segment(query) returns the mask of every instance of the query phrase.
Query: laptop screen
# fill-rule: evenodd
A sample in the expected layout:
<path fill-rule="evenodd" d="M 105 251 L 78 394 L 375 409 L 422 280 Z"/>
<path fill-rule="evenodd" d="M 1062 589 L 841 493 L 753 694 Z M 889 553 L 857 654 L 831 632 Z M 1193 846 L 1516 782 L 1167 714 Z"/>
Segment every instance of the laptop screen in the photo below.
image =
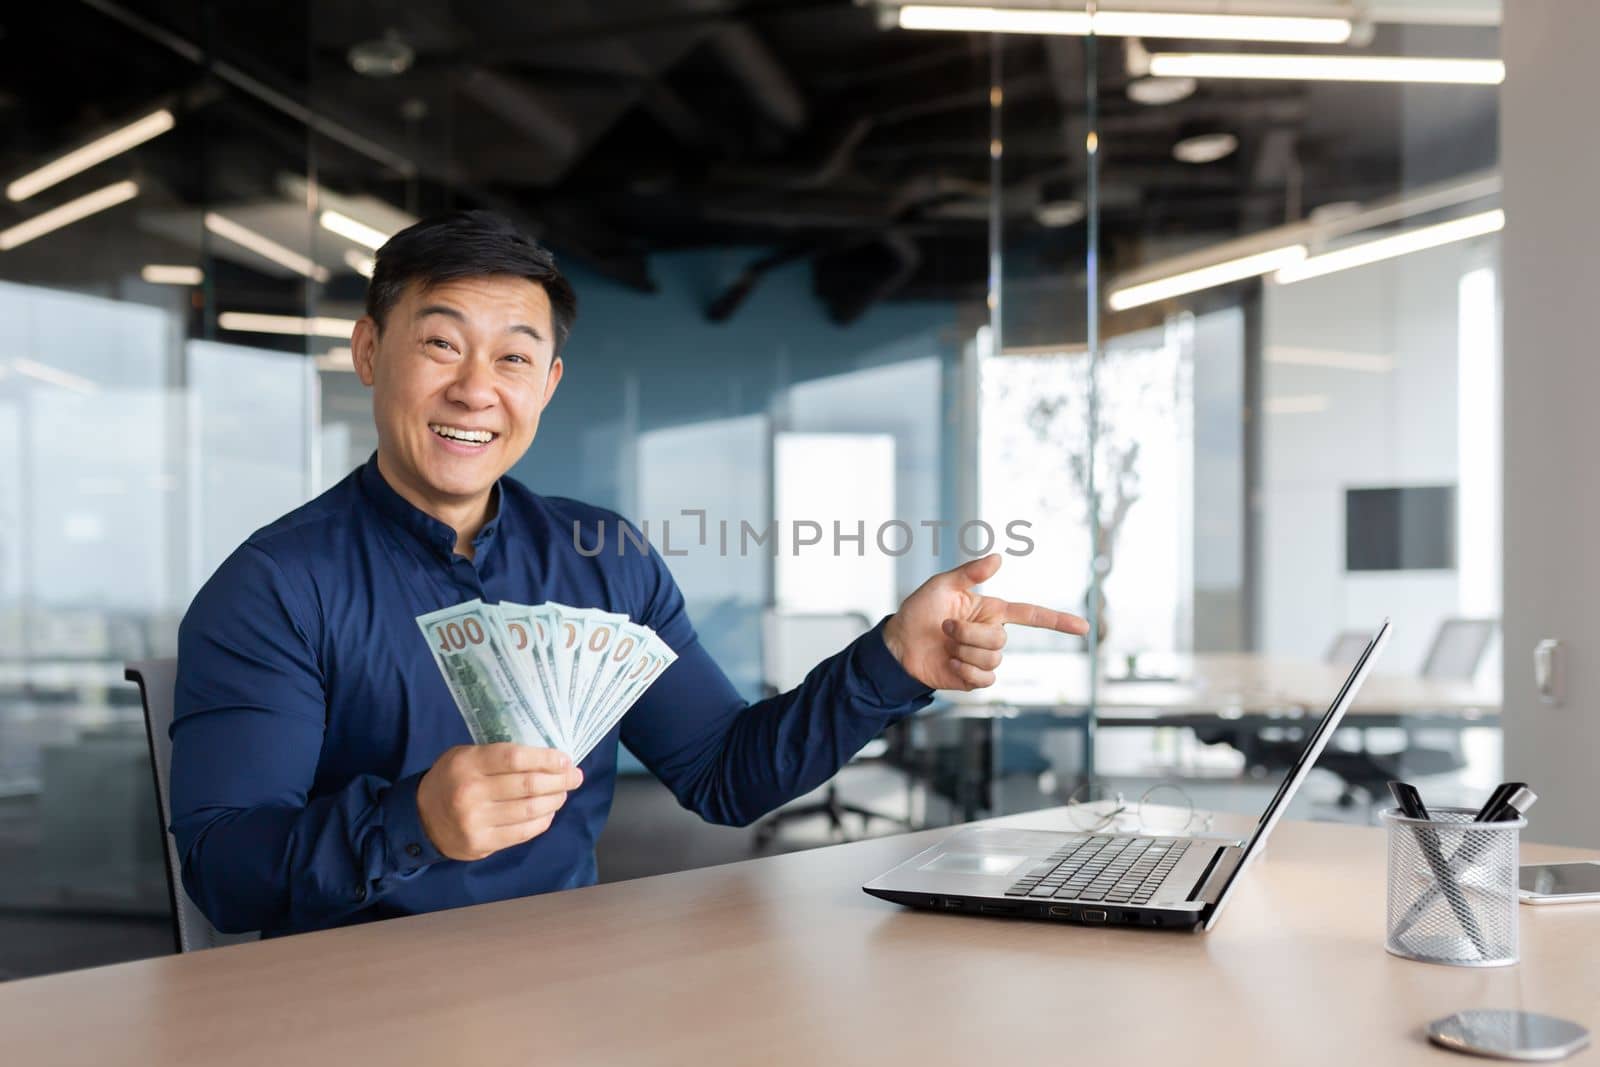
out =
<path fill-rule="evenodd" d="M 1263 845 L 1286 807 L 1314 765 L 1365 679 L 1369 670 L 1387 639 L 1390 629 L 1390 622 L 1386 619 L 1361 654 L 1331 705 L 1310 736 L 1295 763 L 1284 778 L 1243 850 L 1240 860 L 1229 877 L 1206 924 L 1207 930 L 1212 926 L 1241 874 Z"/>

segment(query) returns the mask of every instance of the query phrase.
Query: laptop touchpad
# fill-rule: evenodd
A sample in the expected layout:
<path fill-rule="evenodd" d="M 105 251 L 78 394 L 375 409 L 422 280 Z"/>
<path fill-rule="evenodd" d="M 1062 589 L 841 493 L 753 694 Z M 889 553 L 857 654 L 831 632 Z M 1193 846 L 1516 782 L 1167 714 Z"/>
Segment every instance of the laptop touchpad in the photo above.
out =
<path fill-rule="evenodd" d="M 1026 854 L 955 852 L 941 852 L 919 869 L 924 871 L 992 876 L 1008 874 L 1031 858 Z"/>

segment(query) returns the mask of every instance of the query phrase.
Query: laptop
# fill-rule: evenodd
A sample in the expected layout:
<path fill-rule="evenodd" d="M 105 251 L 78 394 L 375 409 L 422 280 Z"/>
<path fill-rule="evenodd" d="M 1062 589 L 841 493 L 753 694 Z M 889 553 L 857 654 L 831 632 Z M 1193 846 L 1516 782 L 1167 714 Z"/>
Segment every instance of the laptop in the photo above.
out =
<path fill-rule="evenodd" d="M 862 887 L 866 893 L 902 905 L 953 912 L 1085 923 L 1210 930 L 1215 924 L 1244 870 L 1261 851 L 1278 820 L 1309 773 L 1360 688 L 1388 638 L 1390 625 L 1386 619 L 1364 649 L 1335 699 L 1314 730 L 1247 841 L 1177 836 L 975 828 L 959 831 Z"/>

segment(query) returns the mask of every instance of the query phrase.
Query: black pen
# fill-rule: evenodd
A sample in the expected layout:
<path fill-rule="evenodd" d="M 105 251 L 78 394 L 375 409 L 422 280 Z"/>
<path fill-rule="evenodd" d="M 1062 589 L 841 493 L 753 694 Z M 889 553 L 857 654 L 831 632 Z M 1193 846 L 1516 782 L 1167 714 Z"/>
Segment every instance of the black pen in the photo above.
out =
<path fill-rule="evenodd" d="M 1474 818 L 1475 822 L 1513 821 L 1524 816 L 1539 798 L 1522 782 L 1509 782 L 1497 787 Z M 1452 856 L 1448 864 L 1453 872 L 1462 871 L 1478 859 L 1494 840 L 1486 834 L 1463 844 Z M 1432 888 L 1415 902 L 1396 925 L 1396 936 L 1404 936 L 1439 895 L 1440 889 Z"/>
<path fill-rule="evenodd" d="M 1444 895 L 1461 927 L 1482 959 L 1487 954 L 1483 936 L 1470 907 L 1441 851 L 1436 833 L 1419 826 L 1413 826 L 1413 831 L 1433 873 L 1437 887 Z M 1413 820 L 1432 821 L 1416 789 L 1407 783 L 1390 780 L 1388 786 L 1404 814 Z"/>
<path fill-rule="evenodd" d="M 1474 817 L 1473 822 L 1480 822 L 1499 821 L 1501 809 L 1507 799 L 1520 789 L 1525 789 L 1527 784 L 1520 782 L 1503 782 L 1493 791 Z"/>
<path fill-rule="evenodd" d="M 1488 815 L 1484 821 L 1494 822 L 1511 821 L 1524 816 L 1537 800 L 1537 795 L 1523 783 L 1507 783 L 1512 787 L 1496 809 Z"/>

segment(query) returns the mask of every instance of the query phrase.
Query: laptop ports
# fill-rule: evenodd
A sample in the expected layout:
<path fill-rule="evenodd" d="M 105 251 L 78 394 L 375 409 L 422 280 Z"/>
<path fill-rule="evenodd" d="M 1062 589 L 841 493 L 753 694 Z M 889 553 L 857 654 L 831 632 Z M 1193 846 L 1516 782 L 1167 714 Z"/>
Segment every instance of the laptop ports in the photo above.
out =
<path fill-rule="evenodd" d="M 1017 914 L 1020 910 L 1020 904 L 980 903 L 979 910 L 981 914 L 1006 915 Z"/>
<path fill-rule="evenodd" d="M 1105 910 L 1084 908 L 1081 914 L 1081 918 L 1086 922 L 1093 922 L 1102 923 L 1108 921 L 1108 914 Z"/>

